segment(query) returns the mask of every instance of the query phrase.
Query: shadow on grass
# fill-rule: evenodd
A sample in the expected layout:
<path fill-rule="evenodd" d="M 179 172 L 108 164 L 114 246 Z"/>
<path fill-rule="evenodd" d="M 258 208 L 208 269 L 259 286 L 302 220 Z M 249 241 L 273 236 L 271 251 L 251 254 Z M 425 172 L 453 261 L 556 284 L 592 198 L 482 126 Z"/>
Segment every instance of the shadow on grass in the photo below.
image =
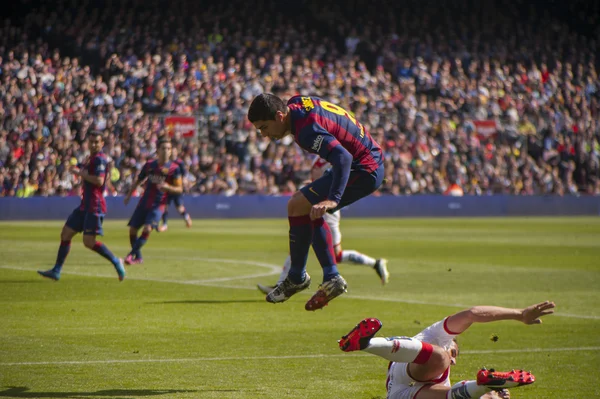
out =
<path fill-rule="evenodd" d="M 266 302 L 264 298 L 260 299 L 251 299 L 229 300 L 188 300 L 172 301 L 150 302 L 145 303 L 147 304 L 217 304 L 240 303 L 259 303 Z"/>
<path fill-rule="evenodd" d="M 198 392 L 194 390 L 148 389 L 115 389 L 101 390 L 93 392 L 31 392 L 29 388 L 25 387 L 8 387 L 8 389 L 0 392 L 0 397 L 27 398 L 70 398 L 103 397 L 111 397 L 130 398 L 165 395 L 168 394 L 181 393 Z"/>

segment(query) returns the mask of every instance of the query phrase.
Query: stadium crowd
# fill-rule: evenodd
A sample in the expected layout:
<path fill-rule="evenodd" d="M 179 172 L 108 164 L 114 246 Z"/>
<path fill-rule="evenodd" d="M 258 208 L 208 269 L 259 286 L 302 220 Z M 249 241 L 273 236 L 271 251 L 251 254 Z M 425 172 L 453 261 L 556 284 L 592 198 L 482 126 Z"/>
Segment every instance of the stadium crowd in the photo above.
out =
<path fill-rule="evenodd" d="M 247 107 L 254 96 L 264 91 L 287 97 L 298 93 L 321 96 L 353 112 L 382 146 L 386 157 L 387 183 L 378 194 L 408 195 L 419 194 L 513 194 L 600 195 L 600 88 L 599 69 L 600 3 L 576 1 L 557 6 L 552 0 L 543 6 L 530 6 L 524 1 L 423 1 L 385 2 L 370 8 L 367 1 L 334 2 L 298 1 L 290 11 L 278 2 L 134 1 L 104 2 L 99 9 L 95 1 L 23 2 L 20 18 L 8 18 L 0 24 L 0 196 L 79 195 L 80 181 L 69 172 L 69 165 L 84 162 L 89 152 L 84 136 L 91 130 L 104 131 L 111 167 L 109 196 L 126 192 L 140 167 L 155 153 L 157 137 L 165 132 L 164 115 L 194 115 L 198 121 L 197 135 L 190 140 L 174 134 L 174 151 L 188 166 L 186 193 L 288 195 L 310 175 L 311 159 L 291 141 L 272 143 L 260 136 L 246 118 Z"/>

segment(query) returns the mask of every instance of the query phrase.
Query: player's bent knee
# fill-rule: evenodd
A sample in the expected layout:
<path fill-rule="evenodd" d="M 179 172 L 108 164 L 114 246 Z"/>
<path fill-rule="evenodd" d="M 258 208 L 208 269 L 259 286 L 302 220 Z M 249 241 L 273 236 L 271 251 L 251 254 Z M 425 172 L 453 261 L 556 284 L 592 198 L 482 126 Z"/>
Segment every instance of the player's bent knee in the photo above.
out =
<path fill-rule="evenodd" d="M 83 238 L 83 242 L 85 247 L 91 249 L 95 246 L 96 240 L 96 236 L 94 235 L 84 235 Z"/>
<path fill-rule="evenodd" d="M 428 368 L 437 372 L 439 371 L 440 373 L 447 369 L 450 365 L 451 360 L 449 355 L 446 350 L 438 346 L 434 345 L 433 347 L 433 351 L 430 358 L 426 364 Z"/>
<path fill-rule="evenodd" d="M 288 216 L 298 216 L 309 215 L 312 204 L 308 200 L 302 193 L 298 191 L 298 192 L 294 193 L 288 201 L 287 207 L 288 209 Z"/>
<path fill-rule="evenodd" d="M 61 233 L 61 241 L 69 241 L 78 233 L 66 225 L 64 225 L 62 230 Z"/>

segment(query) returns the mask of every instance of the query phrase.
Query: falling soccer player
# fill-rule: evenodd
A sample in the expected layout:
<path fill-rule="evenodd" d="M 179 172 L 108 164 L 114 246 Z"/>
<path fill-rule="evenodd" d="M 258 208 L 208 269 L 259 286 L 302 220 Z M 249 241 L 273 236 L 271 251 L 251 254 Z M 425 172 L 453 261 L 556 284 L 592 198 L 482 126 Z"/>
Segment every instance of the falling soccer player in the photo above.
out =
<path fill-rule="evenodd" d="M 554 313 L 555 303 L 546 301 L 520 309 L 514 309 L 491 306 L 477 306 L 461 311 L 431 325 L 413 337 L 374 337 L 383 324 L 377 319 L 371 318 L 363 320 L 339 341 L 339 348 L 346 352 L 361 350 L 384 358 L 389 361 L 386 385 L 388 399 L 430 399 L 507 398 L 509 394 L 505 389 L 533 383 L 536 379 L 531 373 L 521 370 L 514 370 L 507 372 L 499 372 L 493 369 L 482 369 L 478 372 L 476 380 L 464 381 L 451 385 L 450 380 L 450 367 L 456 364 L 459 351 L 456 336 L 464 332 L 474 323 L 484 323 L 505 320 L 516 320 L 528 325 L 543 323 L 540 317 Z"/>

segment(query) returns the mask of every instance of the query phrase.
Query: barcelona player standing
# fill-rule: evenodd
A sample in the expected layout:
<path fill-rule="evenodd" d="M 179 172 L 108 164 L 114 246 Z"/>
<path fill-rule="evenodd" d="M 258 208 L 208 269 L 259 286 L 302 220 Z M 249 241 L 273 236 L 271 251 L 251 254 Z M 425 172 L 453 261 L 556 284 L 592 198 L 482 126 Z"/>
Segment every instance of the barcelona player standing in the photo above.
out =
<path fill-rule="evenodd" d="M 174 162 L 170 161 L 172 145 L 168 138 L 162 137 L 158 140 L 157 159 L 147 161 L 130 191 L 124 199 L 125 205 L 127 205 L 133 193 L 140 185 L 146 182 L 144 192 L 128 224 L 130 237 L 130 242 L 132 249 L 125 259 L 125 263 L 129 265 L 143 263 L 141 249 L 146 243 L 153 228 L 157 228 L 160 219 L 166 207 L 168 194 L 177 195 L 183 192 L 180 166 Z M 138 231 L 143 227 L 141 235 L 137 237 Z"/>
<path fill-rule="evenodd" d="M 262 93 L 253 100 L 248 111 L 248 119 L 262 135 L 277 140 L 292 133 L 297 144 L 304 149 L 321 157 L 332 165 L 332 170 L 296 192 L 288 202 L 289 238 L 291 267 L 287 278 L 279 284 L 267 295 L 266 300 L 273 303 L 284 302 L 296 293 L 309 287 L 311 280 L 306 271 L 307 256 L 311 244 L 323 270 L 323 281 L 317 291 L 305 305 L 306 310 L 321 309 L 333 299 L 347 291 L 346 281 L 338 272 L 330 229 L 323 217 L 326 212 L 332 213 L 372 193 L 380 187 L 384 178 L 383 154 L 381 149 L 368 132 L 349 112 L 338 106 L 317 97 L 295 96 L 286 103 L 275 95 Z"/>
<path fill-rule="evenodd" d="M 69 216 L 61 232 L 61 241 L 55 265 L 52 269 L 38 272 L 42 276 L 59 281 L 62 268 L 70 249 L 72 238 L 78 233 L 83 232 L 83 242 L 86 247 L 96 252 L 111 262 L 116 269 L 120 282 L 125 278 L 125 272 L 122 260 L 118 258 L 101 242 L 96 240 L 97 235 L 103 236 L 103 221 L 107 211 L 105 199 L 103 195 L 107 177 L 107 167 L 108 161 L 106 156 L 102 151 L 104 144 L 103 136 L 98 132 L 92 132 L 88 137 L 90 155 L 88 161 L 80 167 L 74 165 L 71 169 L 72 173 L 81 177 L 83 184 L 81 203 Z"/>

